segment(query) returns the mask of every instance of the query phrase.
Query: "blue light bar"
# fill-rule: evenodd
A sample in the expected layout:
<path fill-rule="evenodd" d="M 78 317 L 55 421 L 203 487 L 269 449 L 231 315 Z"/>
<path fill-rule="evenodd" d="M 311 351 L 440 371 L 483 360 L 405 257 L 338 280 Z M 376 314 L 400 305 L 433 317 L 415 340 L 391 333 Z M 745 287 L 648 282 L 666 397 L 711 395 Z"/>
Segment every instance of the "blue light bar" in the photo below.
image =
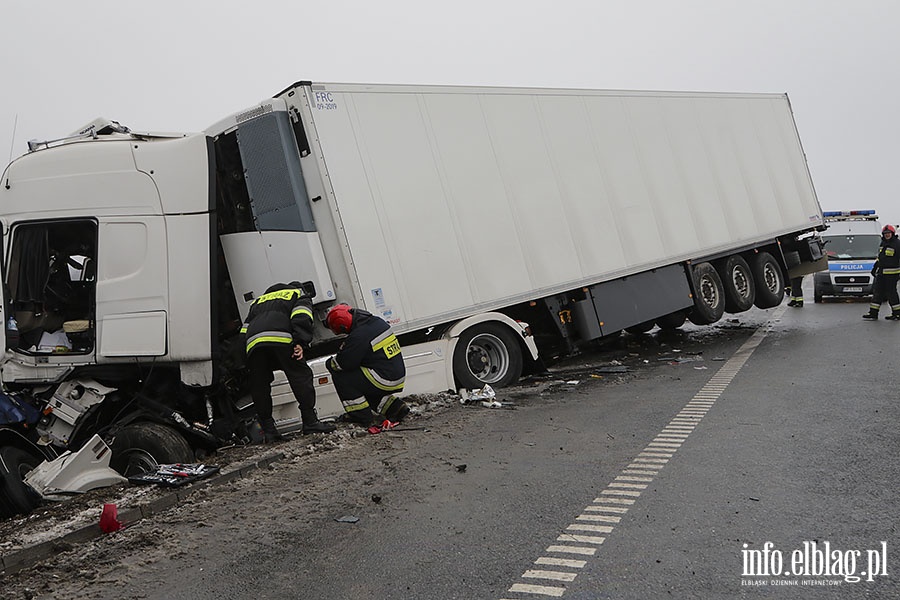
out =
<path fill-rule="evenodd" d="M 839 211 L 827 211 L 823 212 L 823 217 L 855 216 L 865 216 L 876 215 L 876 210 L 868 210 Z"/>

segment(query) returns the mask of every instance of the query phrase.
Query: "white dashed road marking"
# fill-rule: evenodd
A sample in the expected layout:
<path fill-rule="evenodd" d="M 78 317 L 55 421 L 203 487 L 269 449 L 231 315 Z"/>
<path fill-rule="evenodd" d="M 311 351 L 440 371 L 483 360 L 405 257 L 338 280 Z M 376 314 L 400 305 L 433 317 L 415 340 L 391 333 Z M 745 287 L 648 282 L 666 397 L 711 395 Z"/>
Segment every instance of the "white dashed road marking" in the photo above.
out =
<path fill-rule="evenodd" d="M 549 554 L 568 554 L 592 557 L 621 519 L 618 515 L 625 514 L 674 455 L 724 391 L 768 333 L 765 324 L 757 330 L 656 436 L 608 485 L 556 539 L 561 544 L 548 546 L 545 551 Z M 542 580 L 545 584 L 515 583 L 506 592 L 516 594 L 513 598 L 562 597 L 567 589 L 564 584 L 574 582 L 579 570 L 587 566 L 587 561 L 553 556 L 543 556 L 534 561 L 536 565 L 550 566 L 566 570 L 528 569 L 520 576 L 525 580 Z M 781 308 L 772 317 L 777 320 L 786 309 Z M 512 596 L 499 600 L 513 600 Z"/>

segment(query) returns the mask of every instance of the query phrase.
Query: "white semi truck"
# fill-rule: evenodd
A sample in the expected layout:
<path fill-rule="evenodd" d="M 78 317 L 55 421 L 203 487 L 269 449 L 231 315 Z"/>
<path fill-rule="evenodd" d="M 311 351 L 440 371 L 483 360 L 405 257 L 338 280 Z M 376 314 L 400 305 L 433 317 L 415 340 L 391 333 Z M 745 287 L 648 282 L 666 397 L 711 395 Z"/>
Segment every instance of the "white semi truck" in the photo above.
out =
<path fill-rule="evenodd" d="M 338 301 L 364 308 L 388 321 L 401 339 L 408 368 L 407 393 L 508 385 L 525 373 L 541 370 L 540 354 L 571 353 L 584 344 L 621 332 L 713 323 L 725 313 L 780 304 L 786 277 L 818 271 L 826 262 L 816 233 L 824 224 L 787 97 L 782 94 L 685 93 L 299 83 L 200 132 L 189 134 L 140 133 L 101 119 L 64 139 L 29 143 L 29 152 L 8 165 L 0 183 L 0 221 L 3 233 L 3 320 L 7 325 L 0 369 L 8 418 L 0 437 L 8 485 L 39 460 L 80 447 L 97 432 L 112 445 L 113 465 L 124 473 L 187 459 L 239 434 L 248 410 L 239 326 L 251 302 L 274 282 L 304 281 L 319 319 Z M 320 326 L 312 350 L 320 417 L 335 417 L 342 411 L 322 362 L 338 341 Z M 275 380 L 276 418 L 282 430 L 298 425 L 297 409 L 284 380 Z M 20 493 L 4 510 L 14 512 L 28 503 Z"/>

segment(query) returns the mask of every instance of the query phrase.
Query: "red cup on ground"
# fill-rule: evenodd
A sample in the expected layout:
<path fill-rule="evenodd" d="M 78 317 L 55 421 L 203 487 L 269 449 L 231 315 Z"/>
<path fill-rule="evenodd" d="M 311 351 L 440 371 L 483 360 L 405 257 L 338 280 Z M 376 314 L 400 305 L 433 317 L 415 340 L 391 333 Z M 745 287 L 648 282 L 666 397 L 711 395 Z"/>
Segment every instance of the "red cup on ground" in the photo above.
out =
<path fill-rule="evenodd" d="M 108 503 L 103 506 L 100 518 L 100 528 L 105 533 L 109 533 L 117 531 L 123 528 L 125 526 L 118 520 L 117 513 L 117 504 Z"/>

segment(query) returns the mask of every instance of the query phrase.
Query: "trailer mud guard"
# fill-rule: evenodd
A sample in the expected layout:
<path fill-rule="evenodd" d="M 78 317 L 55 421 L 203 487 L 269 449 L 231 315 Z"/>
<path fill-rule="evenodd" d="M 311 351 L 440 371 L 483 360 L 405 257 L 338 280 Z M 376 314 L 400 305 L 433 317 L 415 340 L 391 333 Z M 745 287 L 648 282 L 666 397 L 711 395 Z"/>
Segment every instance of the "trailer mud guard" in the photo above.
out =
<path fill-rule="evenodd" d="M 522 360 L 521 351 L 522 347 L 526 348 L 532 361 L 538 361 L 538 349 L 526 323 L 518 322 L 501 313 L 489 312 L 466 318 L 456 323 L 443 336 L 449 343 L 449 359 L 447 363 L 449 381 L 456 381 L 459 387 L 474 388 L 488 384 L 498 387 L 506 386 L 517 380 L 522 371 Z M 518 347 L 512 348 L 507 347 L 507 339 L 511 345 L 513 339 Z M 462 338 L 467 346 L 465 350 L 459 347 Z M 466 351 L 466 356 L 457 353 Z"/>

